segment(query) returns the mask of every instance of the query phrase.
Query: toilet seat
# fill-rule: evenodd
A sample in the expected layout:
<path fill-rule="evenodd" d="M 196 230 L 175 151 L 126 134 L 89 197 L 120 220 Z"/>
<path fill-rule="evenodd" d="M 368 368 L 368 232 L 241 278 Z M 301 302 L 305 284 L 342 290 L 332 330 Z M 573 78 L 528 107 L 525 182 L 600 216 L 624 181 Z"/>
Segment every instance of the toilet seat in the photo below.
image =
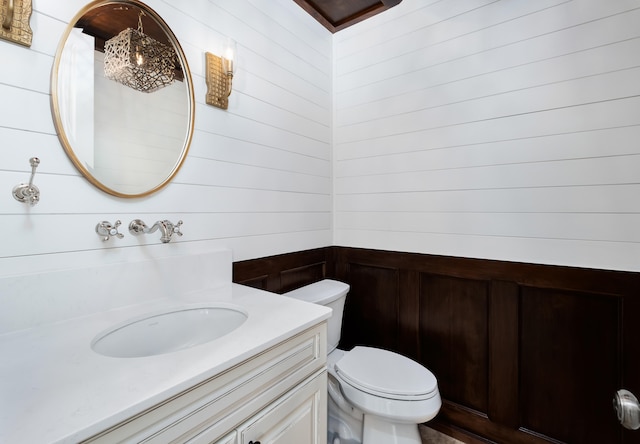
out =
<path fill-rule="evenodd" d="M 348 352 L 335 363 L 335 370 L 339 379 L 355 388 L 371 395 L 389 399 L 404 401 L 417 401 L 430 399 L 438 394 L 437 381 L 434 375 L 427 369 L 413 360 L 393 352 L 376 348 L 359 346 Z"/>
<path fill-rule="evenodd" d="M 352 350 L 344 353 L 334 364 L 333 371 L 340 385 L 340 390 L 348 402 L 354 407 L 364 412 L 365 422 L 367 415 L 372 415 L 397 424 L 418 424 L 431 420 L 439 411 L 442 403 L 435 378 L 431 372 L 414 361 L 392 352 L 368 347 L 356 347 Z"/>

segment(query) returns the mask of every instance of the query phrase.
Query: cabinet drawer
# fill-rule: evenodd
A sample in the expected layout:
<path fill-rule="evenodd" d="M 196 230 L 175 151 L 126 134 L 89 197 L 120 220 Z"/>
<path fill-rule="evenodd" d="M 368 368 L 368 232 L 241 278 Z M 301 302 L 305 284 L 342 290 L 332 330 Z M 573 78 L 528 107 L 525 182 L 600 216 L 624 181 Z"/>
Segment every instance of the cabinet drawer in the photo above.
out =
<path fill-rule="evenodd" d="M 207 435 L 219 439 L 238 425 L 276 399 L 326 364 L 326 323 L 322 323 L 255 356 L 232 368 L 198 384 L 190 389 L 84 442 L 87 443 L 105 443 L 132 442 L 165 444 L 173 442 L 183 442 L 209 428 Z"/>

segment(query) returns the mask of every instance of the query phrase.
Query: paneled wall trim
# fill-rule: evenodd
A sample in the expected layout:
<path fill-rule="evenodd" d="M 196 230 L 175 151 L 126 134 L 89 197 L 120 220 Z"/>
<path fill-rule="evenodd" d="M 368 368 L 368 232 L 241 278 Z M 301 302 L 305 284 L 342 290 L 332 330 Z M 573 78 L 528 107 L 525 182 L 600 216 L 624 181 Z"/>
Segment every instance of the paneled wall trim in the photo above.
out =
<path fill-rule="evenodd" d="M 431 426 L 466 442 L 484 442 L 533 444 L 552 443 L 636 443 L 640 437 L 618 426 L 611 404 L 615 391 L 623 387 L 640 394 L 640 346 L 636 344 L 640 334 L 640 323 L 635 321 L 640 315 L 640 273 L 564 267 L 339 247 L 319 249 L 234 263 L 234 280 L 276 292 L 283 292 L 326 277 L 336 278 L 352 285 L 347 300 L 341 347 L 346 349 L 361 344 L 391 349 L 417 360 L 436 374 L 445 403 L 442 410 Z"/>
<path fill-rule="evenodd" d="M 279 255 L 257 259 L 234 262 L 233 267 L 233 280 L 237 283 L 277 293 L 283 293 L 322 279 L 334 273 L 332 268 L 333 260 L 333 252 L 330 247 Z"/>

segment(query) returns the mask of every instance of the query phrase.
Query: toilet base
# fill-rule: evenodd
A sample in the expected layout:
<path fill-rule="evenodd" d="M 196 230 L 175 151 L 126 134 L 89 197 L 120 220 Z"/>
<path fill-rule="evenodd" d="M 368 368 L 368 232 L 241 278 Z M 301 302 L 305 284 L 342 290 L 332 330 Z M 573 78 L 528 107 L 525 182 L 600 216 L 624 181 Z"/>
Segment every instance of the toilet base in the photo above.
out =
<path fill-rule="evenodd" d="M 346 420 L 345 416 L 335 417 L 329 414 L 328 421 L 328 425 L 327 444 L 362 444 L 362 422 L 359 428 L 352 426 L 356 424 Z"/>
<path fill-rule="evenodd" d="M 329 395 L 328 398 L 328 416 L 327 421 L 328 429 L 327 444 L 362 444 L 363 413 L 359 411 L 347 403 L 340 392 L 339 385 L 330 373 L 329 377 L 328 386 Z"/>
<path fill-rule="evenodd" d="M 370 444 L 421 444 L 421 439 L 417 424 L 399 423 L 388 422 L 381 418 L 373 415 L 364 414 L 363 443 Z"/>

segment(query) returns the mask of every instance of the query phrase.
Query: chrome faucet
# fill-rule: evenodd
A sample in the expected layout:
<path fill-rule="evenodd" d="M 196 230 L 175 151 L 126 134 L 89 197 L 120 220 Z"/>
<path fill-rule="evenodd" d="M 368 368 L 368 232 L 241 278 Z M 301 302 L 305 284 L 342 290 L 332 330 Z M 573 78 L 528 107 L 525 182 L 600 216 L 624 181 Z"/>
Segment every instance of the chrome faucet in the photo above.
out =
<path fill-rule="evenodd" d="M 180 220 L 175 224 L 167 220 L 156 221 L 150 229 L 141 219 L 134 219 L 129 225 L 129 232 L 134 235 L 149 234 L 153 233 L 159 229 L 161 232 L 161 242 L 166 243 L 170 242 L 173 234 L 180 236 L 184 234 L 179 230 L 184 221 Z"/>

